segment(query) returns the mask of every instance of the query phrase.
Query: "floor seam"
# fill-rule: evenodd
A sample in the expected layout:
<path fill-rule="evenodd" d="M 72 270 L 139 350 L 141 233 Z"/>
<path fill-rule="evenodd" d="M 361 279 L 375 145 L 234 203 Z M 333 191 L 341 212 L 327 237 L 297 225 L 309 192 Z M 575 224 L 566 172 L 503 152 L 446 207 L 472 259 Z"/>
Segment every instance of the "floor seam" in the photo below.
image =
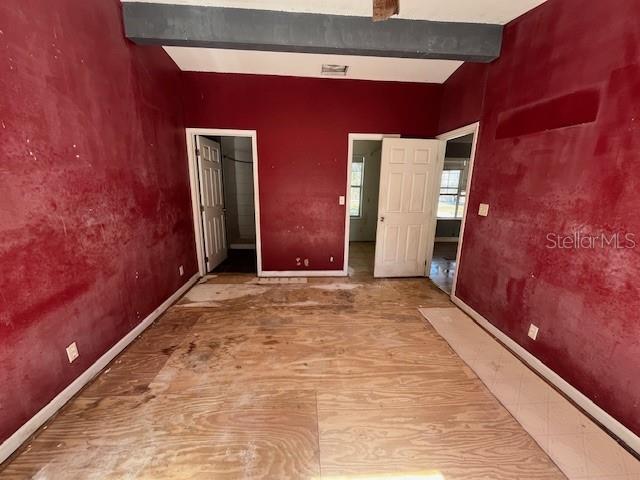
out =
<path fill-rule="evenodd" d="M 316 431 L 318 457 L 318 461 L 319 473 L 321 479 L 322 477 L 322 463 L 321 459 L 320 440 L 319 419 L 318 396 L 317 390 L 314 390 L 316 410 Z"/>

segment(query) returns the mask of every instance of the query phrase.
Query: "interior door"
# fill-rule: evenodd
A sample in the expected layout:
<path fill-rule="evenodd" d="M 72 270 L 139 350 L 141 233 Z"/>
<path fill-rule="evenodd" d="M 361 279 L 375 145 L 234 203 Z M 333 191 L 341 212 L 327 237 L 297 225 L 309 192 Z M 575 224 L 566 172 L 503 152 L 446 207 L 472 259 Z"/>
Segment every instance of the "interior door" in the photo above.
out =
<path fill-rule="evenodd" d="M 427 140 L 392 138 L 384 138 L 382 152 L 374 277 L 410 277 L 427 275 L 427 267 L 431 261 L 435 236 L 437 201 L 440 181 L 437 177 L 444 159 L 445 142 L 438 140 Z"/>
<path fill-rule="evenodd" d="M 199 135 L 196 139 L 200 186 L 201 210 L 205 252 L 205 260 L 207 272 L 211 271 L 227 258 L 228 251 L 226 242 L 225 215 L 222 174 L 221 151 L 219 144 Z"/>

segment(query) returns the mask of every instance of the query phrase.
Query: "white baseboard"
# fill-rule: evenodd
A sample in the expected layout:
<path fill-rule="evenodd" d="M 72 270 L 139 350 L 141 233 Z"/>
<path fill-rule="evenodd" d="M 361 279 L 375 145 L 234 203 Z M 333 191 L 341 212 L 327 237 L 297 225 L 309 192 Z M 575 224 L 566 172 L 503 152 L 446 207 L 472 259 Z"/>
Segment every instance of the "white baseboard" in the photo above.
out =
<path fill-rule="evenodd" d="M 434 241 L 434 242 L 439 243 L 455 243 L 459 242 L 460 238 L 458 237 L 436 237 Z"/>
<path fill-rule="evenodd" d="M 640 455 L 640 438 L 601 408 L 516 342 L 492 324 L 458 297 L 451 295 L 452 301 L 473 319 L 483 328 L 498 339 L 519 358 L 562 392 L 610 432 Z"/>
<path fill-rule="evenodd" d="M 229 249 L 242 250 L 256 250 L 256 244 L 254 243 L 232 243 L 229 245 Z"/>
<path fill-rule="evenodd" d="M 12 435 L 0 445 L 0 464 L 4 461 L 37 431 L 40 427 L 72 398 L 89 382 L 105 368 L 110 362 L 177 300 L 198 280 L 200 274 L 195 274 L 181 287 L 132 330 L 103 355 L 44 407 L 38 412 Z"/>
<path fill-rule="evenodd" d="M 348 272 L 343 270 L 325 271 L 298 270 L 296 271 L 264 271 L 260 272 L 259 276 L 262 277 L 344 277 L 348 275 Z"/>

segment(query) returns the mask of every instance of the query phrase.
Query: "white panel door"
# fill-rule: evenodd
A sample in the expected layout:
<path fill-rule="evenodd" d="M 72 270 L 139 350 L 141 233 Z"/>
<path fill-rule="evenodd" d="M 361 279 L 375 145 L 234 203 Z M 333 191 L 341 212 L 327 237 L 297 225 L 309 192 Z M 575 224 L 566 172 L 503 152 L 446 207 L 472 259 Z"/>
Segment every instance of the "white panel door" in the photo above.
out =
<path fill-rule="evenodd" d="M 197 153 L 200 183 L 201 210 L 207 272 L 211 271 L 227 258 L 226 234 L 221 155 L 220 145 L 215 142 L 204 137 L 197 136 Z"/>
<path fill-rule="evenodd" d="M 440 183 L 437 177 L 442 167 L 445 142 L 438 140 L 429 140 L 385 138 L 383 142 L 381 166 L 374 277 L 403 277 L 426 276 L 427 266 L 431 261 L 435 236 L 437 201 Z"/>

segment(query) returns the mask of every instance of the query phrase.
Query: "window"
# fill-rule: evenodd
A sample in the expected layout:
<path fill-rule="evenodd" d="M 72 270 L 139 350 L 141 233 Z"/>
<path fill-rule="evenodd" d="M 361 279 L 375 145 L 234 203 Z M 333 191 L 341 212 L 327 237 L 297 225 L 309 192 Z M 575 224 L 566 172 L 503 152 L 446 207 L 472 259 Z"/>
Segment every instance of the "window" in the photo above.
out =
<path fill-rule="evenodd" d="M 465 180 L 463 175 L 464 169 L 453 169 L 451 170 L 444 170 L 442 176 L 437 214 L 437 218 L 461 219 L 463 215 L 466 198 L 466 194 L 464 187 Z"/>
<path fill-rule="evenodd" d="M 350 188 L 350 217 L 360 217 L 362 213 L 362 196 L 363 190 L 364 168 L 364 156 L 353 156 L 352 162 Z"/>

